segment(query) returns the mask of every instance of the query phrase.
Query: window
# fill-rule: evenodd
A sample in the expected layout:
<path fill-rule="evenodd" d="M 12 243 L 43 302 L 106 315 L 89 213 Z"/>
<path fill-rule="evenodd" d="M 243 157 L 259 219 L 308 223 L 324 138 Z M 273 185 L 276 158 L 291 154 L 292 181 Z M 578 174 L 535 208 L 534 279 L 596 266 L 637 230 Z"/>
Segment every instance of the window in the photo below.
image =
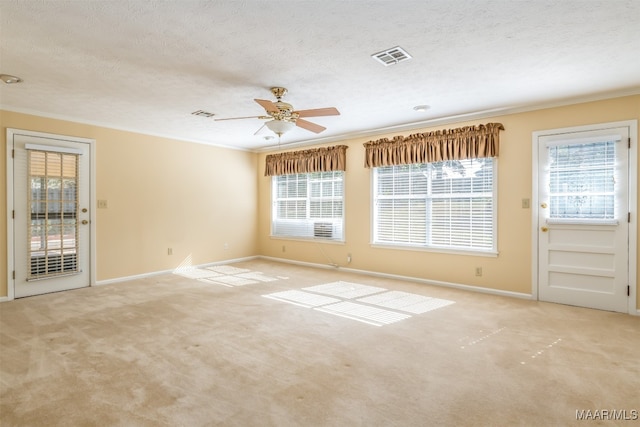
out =
<path fill-rule="evenodd" d="M 581 144 L 554 145 L 549 147 L 549 175 L 550 179 L 549 188 L 550 219 L 557 220 L 611 220 L 615 218 L 614 206 L 615 202 L 615 173 L 616 167 L 615 140 L 601 142 Z"/>
<path fill-rule="evenodd" d="M 496 251 L 495 218 L 494 158 L 489 158 L 454 160 L 434 163 L 402 165 L 373 168 L 374 198 L 373 243 L 460 250 L 489 251 Z"/>
<path fill-rule="evenodd" d="M 332 171 L 285 175 L 272 176 L 272 235 L 282 237 L 315 238 L 343 241 L 343 199 L 344 187 L 342 171 Z"/>
<path fill-rule="evenodd" d="M 30 224 L 28 228 L 28 241 L 30 266 L 28 280 L 48 277 L 78 271 L 77 255 L 78 251 L 78 154 L 43 151 L 28 149 L 28 168 L 30 188 L 29 198 Z"/>

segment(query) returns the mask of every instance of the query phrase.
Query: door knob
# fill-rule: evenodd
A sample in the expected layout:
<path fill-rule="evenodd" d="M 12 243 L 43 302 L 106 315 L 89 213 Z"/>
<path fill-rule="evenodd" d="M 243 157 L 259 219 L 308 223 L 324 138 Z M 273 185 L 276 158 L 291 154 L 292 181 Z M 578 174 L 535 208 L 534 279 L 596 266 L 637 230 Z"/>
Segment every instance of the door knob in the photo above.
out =
<path fill-rule="evenodd" d="M 80 222 L 84 225 L 88 224 L 90 222 L 87 220 L 83 220 Z"/>
<path fill-rule="evenodd" d="M 541 231 L 543 232 L 547 232 L 548 230 L 548 228 L 546 227 L 541 227 Z"/>
<path fill-rule="evenodd" d="M 542 203 L 541 206 L 542 208 L 546 209 L 547 208 L 547 204 L 546 203 Z"/>

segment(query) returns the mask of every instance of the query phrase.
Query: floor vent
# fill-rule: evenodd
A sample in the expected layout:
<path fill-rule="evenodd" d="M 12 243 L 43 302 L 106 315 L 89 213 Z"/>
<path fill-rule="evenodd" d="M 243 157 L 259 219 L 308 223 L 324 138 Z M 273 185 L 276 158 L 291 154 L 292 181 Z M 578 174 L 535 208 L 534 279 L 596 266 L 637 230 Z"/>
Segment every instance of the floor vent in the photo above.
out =
<path fill-rule="evenodd" d="M 408 60 L 412 58 L 412 56 L 399 46 L 397 46 L 374 54 L 373 53 L 372 58 L 386 66 L 392 65 Z"/>

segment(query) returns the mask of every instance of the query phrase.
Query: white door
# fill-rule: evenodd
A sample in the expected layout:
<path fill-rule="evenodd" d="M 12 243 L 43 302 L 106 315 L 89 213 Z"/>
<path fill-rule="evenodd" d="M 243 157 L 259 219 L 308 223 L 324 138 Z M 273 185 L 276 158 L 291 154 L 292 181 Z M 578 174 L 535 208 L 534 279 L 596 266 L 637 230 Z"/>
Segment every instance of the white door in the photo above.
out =
<path fill-rule="evenodd" d="M 13 150 L 13 248 L 14 294 L 16 298 L 89 286 L 91 282 L 90 171 L 92 145 L 88 142 L 81 142 L 63 137 L 43 136 L 31 132 L 9 131 L 7 140 Z"/>
<path fill-rule="evenodd" d="M 629 127 L 608 128 L 601 129 L 538 135 L 538 295 L 540 300 L 612 311 L 628 312 L 629 258 L 629 177 Z"/>

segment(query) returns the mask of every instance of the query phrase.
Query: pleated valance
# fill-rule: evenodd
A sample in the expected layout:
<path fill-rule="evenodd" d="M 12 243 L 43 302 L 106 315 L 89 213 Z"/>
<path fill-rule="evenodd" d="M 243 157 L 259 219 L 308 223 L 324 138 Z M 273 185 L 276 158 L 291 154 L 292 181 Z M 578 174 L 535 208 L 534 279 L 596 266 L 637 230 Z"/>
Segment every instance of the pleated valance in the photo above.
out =
<path fill-rule="evenodd" d="M 404 164 L 427 163 L 451 160 L 457 160 L 474 158 L 497 157 L 499 152 L 499 131 L 505 129 L 501 123 L 489 123 L 485 125 L 471 126 L 425 133 L 413 134 L 406 137 L 397 136 L 390 140 L 386 138 L 365 143 L 365 167 L 369 168 Z"/>
<path fill-rule="evenodd" d="M 339 171 L 344 171 L 346 168 L 346 145 L 341 145 L 337 146 L 327 147 L 266 155 L 266 161 L 265 176 L 269 176 L 293 174 L 318 172 Z"/>

